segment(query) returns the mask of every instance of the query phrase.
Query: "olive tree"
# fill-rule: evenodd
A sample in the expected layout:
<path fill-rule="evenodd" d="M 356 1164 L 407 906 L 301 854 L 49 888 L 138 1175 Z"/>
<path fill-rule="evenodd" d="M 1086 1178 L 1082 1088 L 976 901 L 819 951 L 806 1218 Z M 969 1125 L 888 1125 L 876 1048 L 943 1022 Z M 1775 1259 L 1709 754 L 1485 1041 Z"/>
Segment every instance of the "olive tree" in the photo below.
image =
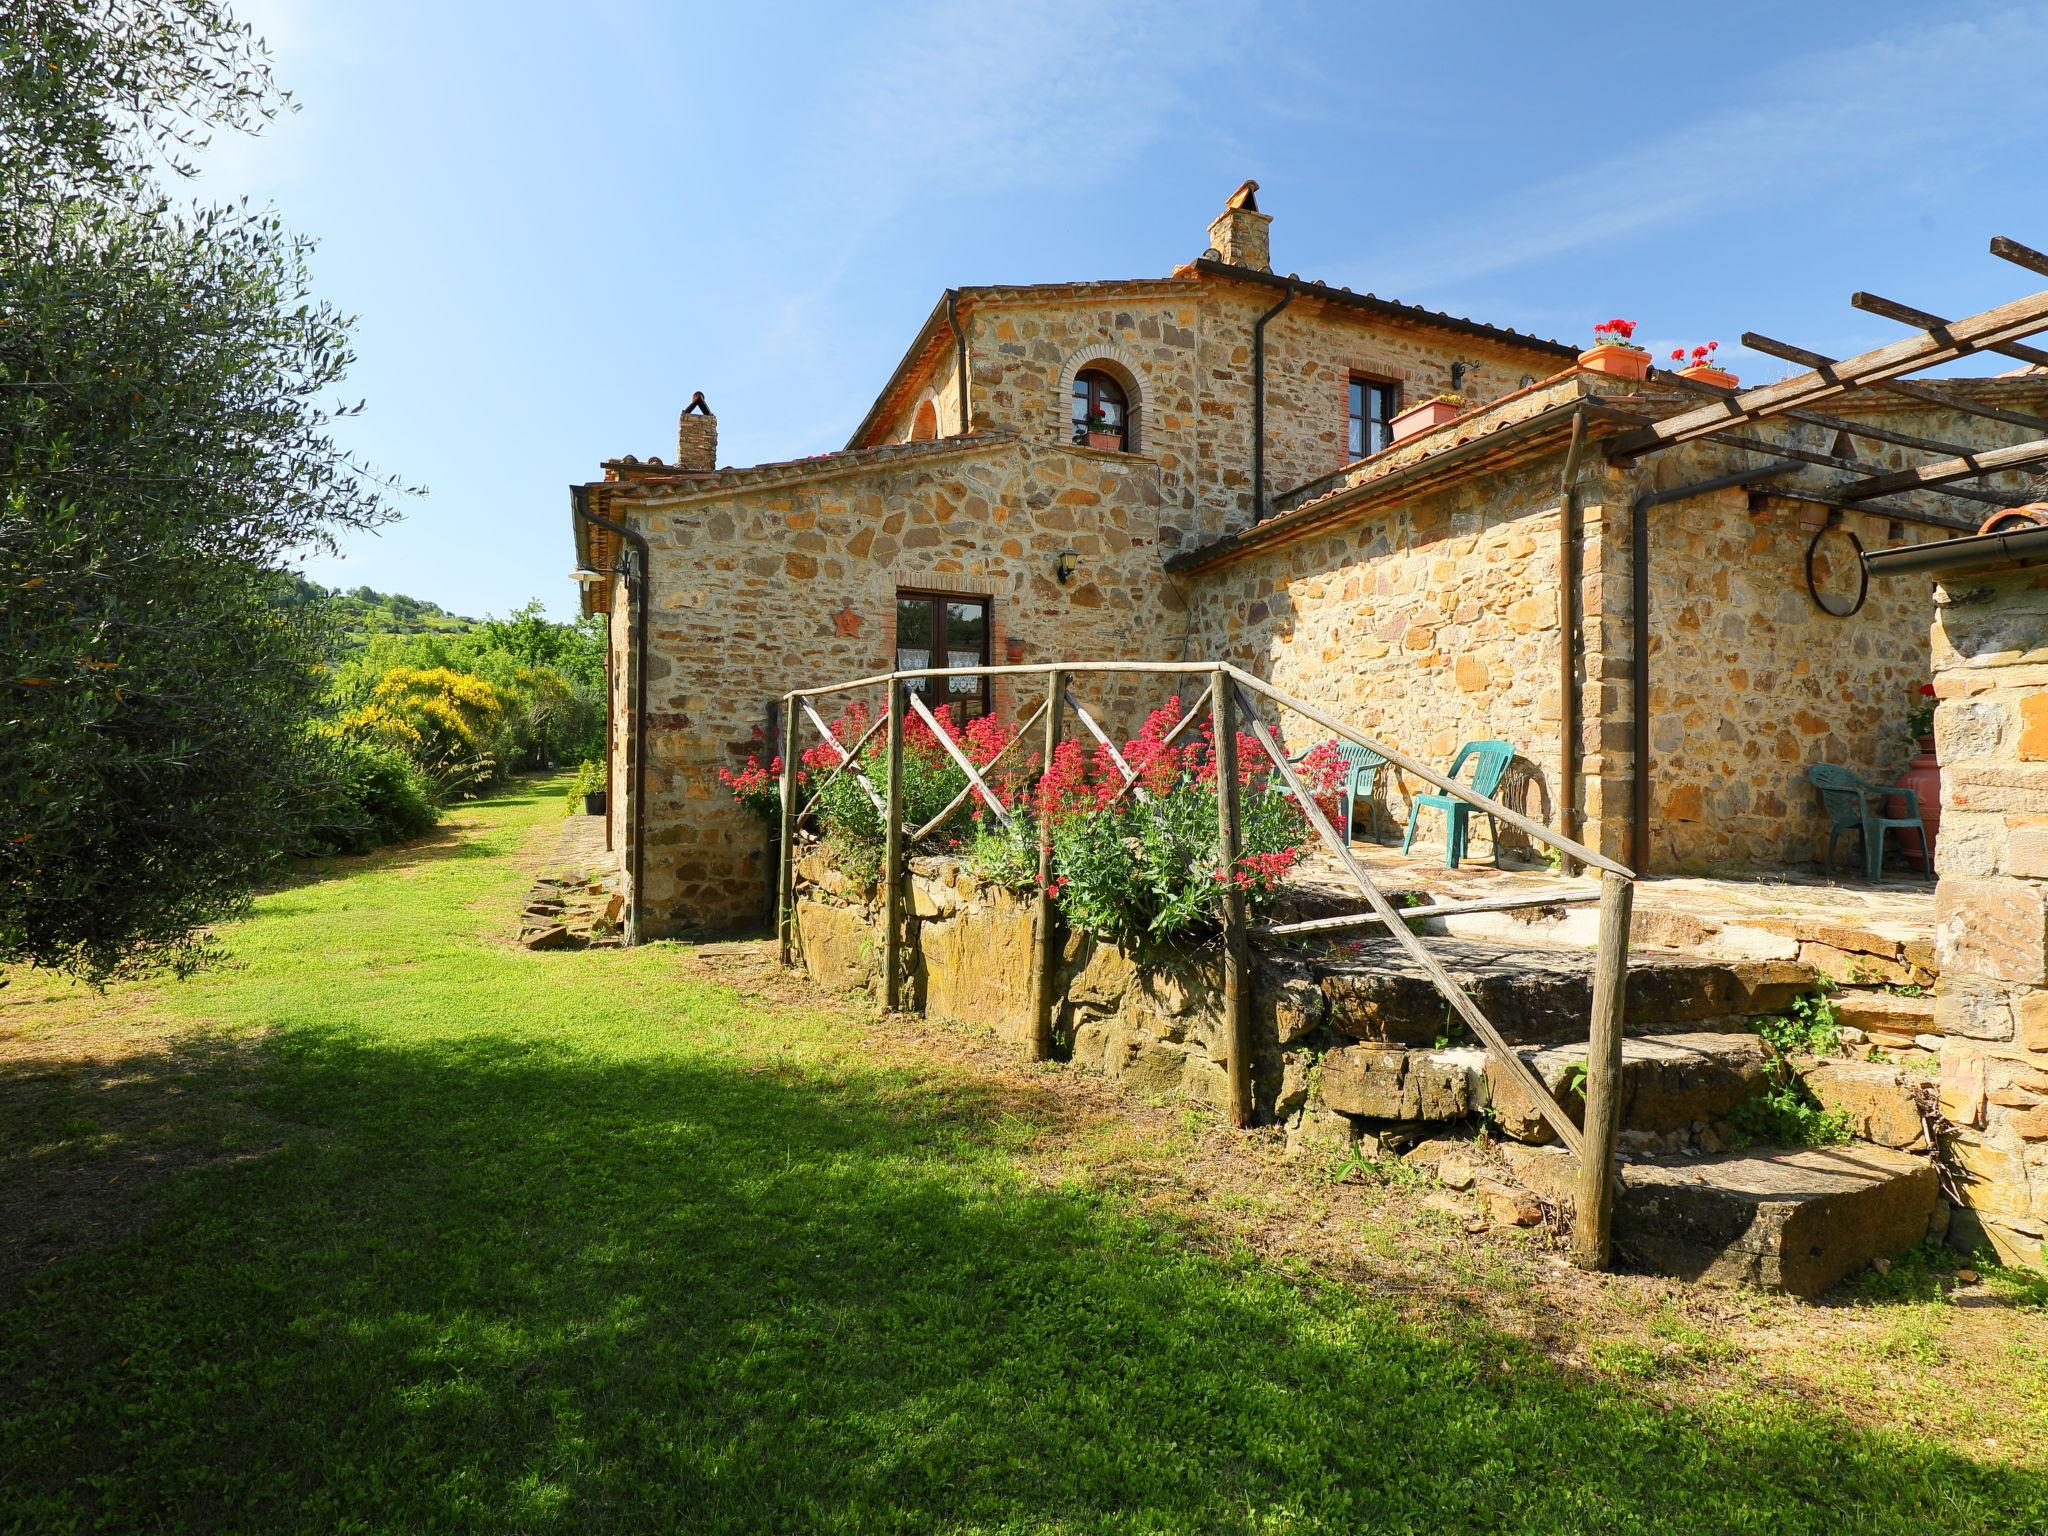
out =
<path fill-rule="evenodd" d="M 304 612 L 276 601 L 286 557 L 388 517 L 388 488 L 337 448 L 331 427 L 348 409 L 331 398 L 350 362 L 348 320 L 312 296 L 305 246 L 267 208 L 208 206 L 172 196 L 211 131 L 255 131 L 289 103 L 272 81 L 263 44 L 216 0 L 15 0 L 0 9 L 0 962 L 61 968 L 92 981 L 159 966 L 186 969 L 208 952 L 207 926 L 243 908 L 303 813 L 307 720 L 320 691 Z"/>

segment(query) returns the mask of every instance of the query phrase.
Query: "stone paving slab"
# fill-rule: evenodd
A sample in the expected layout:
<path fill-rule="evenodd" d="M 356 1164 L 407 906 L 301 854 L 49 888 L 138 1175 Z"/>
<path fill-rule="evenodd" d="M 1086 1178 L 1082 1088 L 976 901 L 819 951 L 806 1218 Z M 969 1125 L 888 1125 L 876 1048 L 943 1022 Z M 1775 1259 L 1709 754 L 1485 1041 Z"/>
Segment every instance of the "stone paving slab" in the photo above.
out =
<path fill-rule="evenodd" d="M 521 911 L 518 943 L 532 950 L 573 949 L 617 946 L 621 941 L 619 922 L 621 905 L 614 856 L 604 847 L 605 817 L 574 813 L 565 817 L 555 844 L 543 861 Z"/>
<path fill-rule="evenodd" d="M 1932 968 L 1933 882 L 1892 877 L 1874 886 L 1785 871 L 1751 877 L 1653 877 L 1637 883 L 1631 943 L 1697 951 L 1722 958 L 1812 960 L 1842 980 L 1859 971 L 1874 981 L 1907 981 Z M 1482 859 L 1469 859 L 1457 870 L 1446 869 L 1420 847 L 1409 857 L 1396 846 L 1359 841 L 1351 849 L 1370 879 L 1391 896 L 1439 902 L 1598 889 L 1596 880 L 1564 877 L 1546 868 L 1497 868 Z M 1429 929 L 1460 937 L 1591 947 L 1597 930 L 1597 909 L 1589 904 L 1434 919 Z M 1357 911 L 1361 901 L 1333 855 L 1318 849 L 1293 879 L 1303 911 Z M 1833 962 L 1823 947 L 1844 958 Z"/>

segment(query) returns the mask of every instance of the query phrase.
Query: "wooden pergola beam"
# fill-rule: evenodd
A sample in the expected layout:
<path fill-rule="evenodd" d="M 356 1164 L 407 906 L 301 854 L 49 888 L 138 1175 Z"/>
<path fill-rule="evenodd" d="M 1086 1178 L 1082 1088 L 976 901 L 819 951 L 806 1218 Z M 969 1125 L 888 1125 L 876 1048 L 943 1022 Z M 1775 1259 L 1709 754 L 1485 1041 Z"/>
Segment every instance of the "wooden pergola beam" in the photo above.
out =
<path fill-rule="evenodd" d="M 1815 426 L 1867 440 L 1948 456 L 1969 451 L 1969 445 L 1919 436 L 1890 427 L 1804 410 L 1789 410 L 1779 413 L 1784 419 Z M 1681 374 L 1659 371 L 1654 376 L 1658 383 L 1670 382 L 1689 392 L 1726 398 L 1740 391 L 1685 377 Z"/>
<path fill-rule="evenodd" d="M 1915 489 L 1930 488 L 1956 480 L 2025 468 L 2048 461 L 2048 438 L 1982 451 L 1893 473 L 1873 476 L 1839 487 L 1840 494 L 1861 500 Z"/>
<path fill-rule="evenodd" d="M 1914 327 L 1931 331 L 1944 330 L 1950 322 L 1936 314 L 1894 301 L 1863 291 L 1858 291 L 1850 296 L 1850 304 L 1856 309 Z M 2048 351 L 2018 342 L 2007 342 L 1985 350 L 2031 364 L 2048 364 Z"/>
<path fill-rule="evenodd" d="M 1989 248 L 1991 254 L 2041 275 L 2048 275 L 2048 255 L 2007 237 L 1992 237 Z"/>
<path fill-rule="evenodd" d="M 1617 441 L 1614 450 L 1627 453 L 1683 442 L 1728 427 L 1830 399 L 1862 385 L 1877 384 L 2048 329 L 2048 291 L 2024 297 L 1954 323 L 1938 335 L 1924 331 L 1848 359 L 1812 365 L 1807 372 L 1675 415 Z M 1756 345 L 1746 334 L 1744 346 Z"/>
<path fill-rule="evenodd" d="M 1877 387 L 1901 396 L 1945 408 L 2039 431 L 2048 431 L 2048 418 L 1981 404 L 1921 382 L 1892 378 L 1875 381 Z M 1741 340 L 1745 347 L 1822 371 L 1842 366 L 1825 355 L 1752 332 L 1745 332 Z"/>
<path fill-rule="evenodd" d="M 1816 466 L 1866 474 L 1873 467 L 1861 461 L 1732 432 L 1718 432 L 1700 440 L 1761 454 L 1793 459 Z M 1995 492 L 1930 482 L 1918 487 L 1933 493 L 2004 507 L 2027 505 L 2028 498 L 2005 495 Z M 1891 491 L 1866 491 L 1857 496 L 1853 484 L 1834 488 L 1845 497 L 1860 499 L 1887 494 Z"/>

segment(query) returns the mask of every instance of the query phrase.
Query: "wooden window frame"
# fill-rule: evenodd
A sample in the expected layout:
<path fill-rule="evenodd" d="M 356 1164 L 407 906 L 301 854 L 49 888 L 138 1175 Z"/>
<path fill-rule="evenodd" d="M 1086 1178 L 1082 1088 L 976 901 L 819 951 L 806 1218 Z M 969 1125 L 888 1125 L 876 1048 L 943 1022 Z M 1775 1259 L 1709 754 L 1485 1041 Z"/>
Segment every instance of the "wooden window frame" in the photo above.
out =
<path fill-rule="evenodd" d="M 1076 394 L 1088 389 L 1090 404 L 1094 401 L 1092 378 L 1101 380 L 1115 390 L 1118 397 L 1119 417 L 1117 432 L 1119 443 L 1118 452 L 1131 452 L 1133 407 L 1129 388 L 1106 368 L 1085 364 L 1075 372 L 1073 386 L 1069 392 L 1069 411 L 1073 440 L 1077 445 L 1086 442 L 1085 413 L 1079 419 L 1072 415 Z"/>
<path fill-rule="evenodd" d="M 1346 462 L 1353 462 L 1393 446 L 1392 422 L 1402 409 L 1403 388 L 1400 380 L 1354 371 L 1347 376 L 1345 407 L 1345 440 Z M 1387 410 L 1385 420 L 1386 442 L 1376 449 L 1370 445 L 1370 433 L 1375 419 L 1369 414 L 1370 394 L 1374 390 L 1386 391 Z M 1352 413 L 1352 392 L 1361 387 L 1367 392 L 1361 402 L 1364 412 L 1356 417 Z M 1353 453 L 1351 445 L 1351 425 L 1354 420 L 1360 423 L 1360 451 Z"/>
<path fill-rule="evenodd" d="M 891 670 L 900 670 L 901 640 L 900 607 L 906 602 L 921 602 L 931 607 L 936 654 L 944 651 L 944 608 L 947 603 L 976 604 L 983 610 L 983 633 L 978 666 L 992 665 L 995 622 L 993 597 L 989 595 L 907 587 L 900 587 L 895 591 L 892 617 L 895 621 L 892 645 Z M 991 714 L 994 710 L 992 678 L 985 675 L 979 679 L 980 714 Z M 934 701 L 929 688 L 929 678 L 910 683 L 924 695 L 926 702 L 937 714 L 942 706 Z M 942 707 L 950 711 L 956 701 L 948 699 Z M 965 724 L 955 711 L 955 724 Z"/>

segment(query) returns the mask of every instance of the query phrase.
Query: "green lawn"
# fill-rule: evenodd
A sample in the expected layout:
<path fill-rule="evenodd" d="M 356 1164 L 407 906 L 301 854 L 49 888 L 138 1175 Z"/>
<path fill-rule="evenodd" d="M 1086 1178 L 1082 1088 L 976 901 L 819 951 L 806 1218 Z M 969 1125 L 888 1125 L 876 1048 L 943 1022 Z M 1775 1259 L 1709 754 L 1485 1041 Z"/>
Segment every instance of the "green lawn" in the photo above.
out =
<path fill-rule="evenodd" d="M 1857 1428 L 1826 1410 L 1731 1392 L 1673 1407 L 1630 1385 L 1567 1371 L 1473 1319 L 1423 1328 L 1386 1299 L 1230 1253 L 1103 1190 L 1035 1178 L 1022 1151 L 1053 1111 L 961 1066 L 877 1063 L 857 1015 L 749 1000 L 689 974 L 676 948 L 528 955 L 504 941 L 530 873 L 515 857 L 560 810 L 556 794 L 530 787 L 489 802 L 425 845 L 346 866 L 263 899 L 253 919 L 228 931 L 229 968 L 93 1000 L 28 979 L 0 993 L 1 1070 L 33 1084 L 0 1151 L 18 1262 L 0 1285 L 0 1529 L 27 1531 L 927 1531 L 2016 1532 L 2048 1523 L 2048 1486 L 2038 1472 L 1974 1462 L 1919 1435 Z"/>

